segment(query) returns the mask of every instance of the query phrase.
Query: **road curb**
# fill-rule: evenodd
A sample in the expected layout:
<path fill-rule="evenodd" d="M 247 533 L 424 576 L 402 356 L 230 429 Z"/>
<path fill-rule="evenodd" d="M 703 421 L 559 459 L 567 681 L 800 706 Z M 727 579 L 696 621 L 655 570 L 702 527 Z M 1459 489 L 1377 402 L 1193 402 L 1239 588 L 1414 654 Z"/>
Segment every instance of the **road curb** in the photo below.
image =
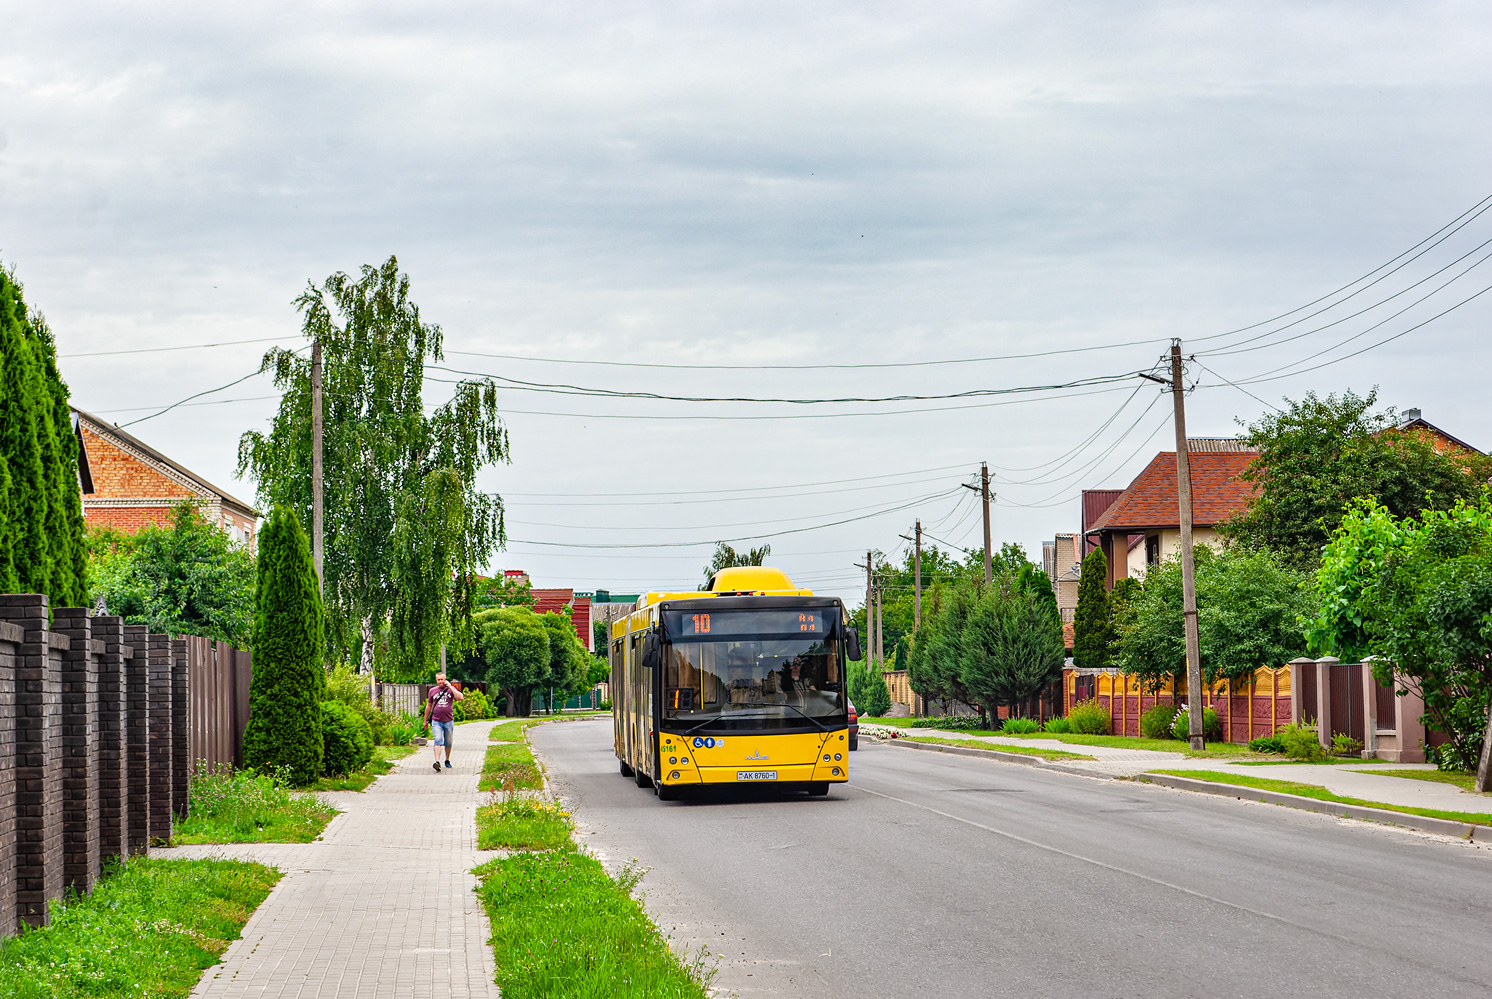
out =
<path fill-rule="evenodd" d="M 930 751 L 989 759 L 1039 768 L 1048 771 L 1104 780 L 1113 780 L 1112 775 L 1068 766 L 1039 757 L 999 751 L 910 741 L 905 739 L 888 739 L 883 744 L 925 751 Z"/>
<path fill-rule="evenodd" d="M 1178 789 L 1287 806 L 1320 813 L 1392 825 L 1479 842 L 1492 842 L 1492 827 L 1382 809 L 1321 800 L 1303 796 L 1205 780 L 1159 774 L 1146 773 L 1135 776 L 1134 780 Z"/>

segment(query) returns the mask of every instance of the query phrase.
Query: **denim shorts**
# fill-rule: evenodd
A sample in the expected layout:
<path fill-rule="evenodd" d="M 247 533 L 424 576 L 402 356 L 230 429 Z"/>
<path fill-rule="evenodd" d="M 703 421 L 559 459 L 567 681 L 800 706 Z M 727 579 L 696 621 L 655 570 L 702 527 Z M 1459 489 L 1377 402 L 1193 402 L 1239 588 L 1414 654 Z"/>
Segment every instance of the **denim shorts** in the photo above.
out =
<path fill-rule="evenodd" d="M 430 724 L 434 746 L 453 746 L 454 726 L 454 721 L 441 722 L 432 720 Z"/>

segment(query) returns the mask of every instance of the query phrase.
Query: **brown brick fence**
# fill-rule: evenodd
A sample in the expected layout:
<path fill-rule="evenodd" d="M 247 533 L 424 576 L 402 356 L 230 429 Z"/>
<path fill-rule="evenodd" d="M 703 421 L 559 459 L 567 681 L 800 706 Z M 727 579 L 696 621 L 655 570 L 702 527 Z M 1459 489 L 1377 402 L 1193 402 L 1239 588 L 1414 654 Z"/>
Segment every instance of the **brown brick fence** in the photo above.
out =
<path fill-rule="evenodd" d="M 111 616 L 93 616 L 83 608 L 50 608 L 43 594 L 0 594 L 0 938 L 14 933 L 20 924 L 45 925 L 50 904 L 71 887 L 84 894 L 92 889 L 107 858 L 143 855 L 153 839 L 169 838 L 172 814 L 184 816 L 188 808 L 187 779 L 193 761 L 235 762 L 248 714 L 249 653 L 202 639 L 156 635 Z"/>

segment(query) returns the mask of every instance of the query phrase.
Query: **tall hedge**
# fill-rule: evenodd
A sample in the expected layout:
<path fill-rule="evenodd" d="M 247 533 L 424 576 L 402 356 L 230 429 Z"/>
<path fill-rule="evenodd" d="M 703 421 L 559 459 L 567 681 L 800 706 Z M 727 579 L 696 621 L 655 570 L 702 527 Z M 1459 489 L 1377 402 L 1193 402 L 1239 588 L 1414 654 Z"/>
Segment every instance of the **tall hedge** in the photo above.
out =
<path fill-rule="evenodd" d="M 253 671 L 250 695 L 251 717 L 243 739 L 245 765 L 258 769 L 286 767 L 297 784 L 315 781 L 323 772 L 322 702 L 325 698 L 326 680 L 322 662 L 324 643 L 324 612 L 308 539 L 293 511 L 277 507 L 260 533 L 253 645 Z"/>
<path fill-rule="evenodd" d="M 1074 617 L 1073 659 L 1076 667 L 1088 669 L 1101 669 L 1108 665 L 1114 636 L 1112 610 L 1106 586 L 1108 571 L 1107 559 L 1102 549 L 1096 549 L 1083 559 L 1080 575 L 1078 601 Z"/>
<path fill-rule="evenodd" d="M 53 606 L 77 606 L 86 603 L 86 551 L 78 476 L 78 453 L 68 402 L 68 391 L 57 367 L 54 340 L 41 314 L 28 309 L 13 273 L 0 267 L 0 592 L 36 592 L 49 594 Z"/>

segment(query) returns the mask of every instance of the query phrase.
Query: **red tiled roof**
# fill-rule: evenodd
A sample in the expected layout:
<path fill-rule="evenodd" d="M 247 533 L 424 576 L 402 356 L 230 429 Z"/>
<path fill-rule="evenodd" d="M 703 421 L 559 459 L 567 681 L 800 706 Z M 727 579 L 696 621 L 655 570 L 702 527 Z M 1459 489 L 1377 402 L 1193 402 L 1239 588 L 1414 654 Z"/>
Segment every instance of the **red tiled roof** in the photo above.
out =
<path fill-rule="evenodd" d="M 1135 531 L 1179 527 L 1178 495 L 1175 452 L 1162 452 L 1157 455 L 1090 530 Z M 1210 528 L 1244 507 L 1253 496 L 1254 486 L 1236 478 L 1258 453 L 1246 451 L 1191 451 L 1189 457 L 1193 503 L 1193 525 Z"/>

